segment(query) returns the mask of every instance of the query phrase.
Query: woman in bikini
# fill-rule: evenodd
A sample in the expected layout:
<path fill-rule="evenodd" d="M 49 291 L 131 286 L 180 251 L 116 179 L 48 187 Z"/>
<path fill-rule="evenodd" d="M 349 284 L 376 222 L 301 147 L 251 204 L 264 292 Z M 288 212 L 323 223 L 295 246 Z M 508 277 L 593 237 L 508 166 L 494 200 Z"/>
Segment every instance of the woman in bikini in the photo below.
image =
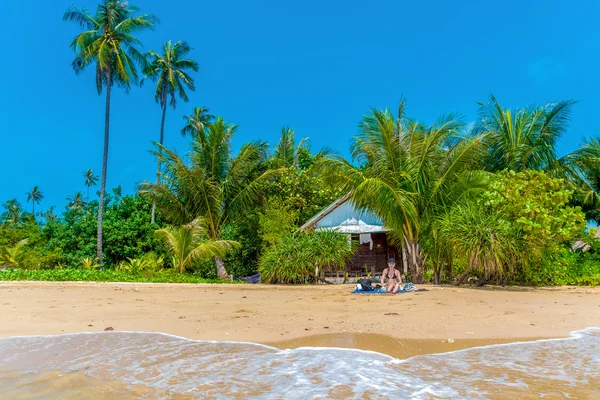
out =
<path fill-rule="evenodd" d="M 383 288 L 384 286 L 389 294 L 390 292 L 394 294 L 398 292 L 398 291 L 402 282 L 400 271 L 396 270 L 395 267 L 396 263 L 394 258 L 390 258 L 388 261 L 388 268 L 384 269 L 381 278 L 381 284 Z"/>

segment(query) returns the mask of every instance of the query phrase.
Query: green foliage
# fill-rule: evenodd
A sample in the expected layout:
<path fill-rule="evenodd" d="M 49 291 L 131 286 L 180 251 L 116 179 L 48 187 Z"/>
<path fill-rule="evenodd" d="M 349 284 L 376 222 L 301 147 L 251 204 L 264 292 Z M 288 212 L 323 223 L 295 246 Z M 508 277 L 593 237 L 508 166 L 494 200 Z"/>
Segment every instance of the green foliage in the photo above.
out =
<path fill-rule="evenodd" d="M 230 223 L 224 226 L 222 231 L 223 239 L 235 241 L 241 245 L 228 252 L 224 260 L 229 274 L 235 277 L 244 277 L 256 273 L 258 264 L 258 260 L 262 246 L 261 236 L 257 233 L 259 229 L 259 216 L 256 209 L 249 209 L 245 214 L 238 214 L 232 219 Z"/>
<path fill-rule="evenodd" d="M 276 170 L 273 179 L 267 182 L 263 186 L 264 194 L 269 199 L 276 199 L 281 201 L 283 206 L 296 213 L 297 217 L 296 224 L 301 225 L 307 221 L 327 206 L 340 197 L 345 193 L 342 189 L 327 184 L 322 174 L 315 168 L 304 170 L 294 167 Z"/>
<path fill-rule="evenodd" d="M 152 50 L 147 54 L 151 62 L 143 69 L 144 75 L 157 82 L 155 97 L 156 102 L 160 104 L 162 108 L 166 107 L 168 98 L 170 97 L 170 105 L 175 109 L 177 101 L 177 95 L 187 103 L 188 97 L 185 91 L 186 86 L 191 91 L 195 90 L 194 81 L 192 77 L 185 71 L 188 70 L 198 71 L 198 65 L 195 61 L 185 58 L 191 50 L 191 47 L 184 41 L 175 42 L 174 46 L 170 40 L 163 45 L 163 53 L 160 54 Z"/>
<path fill-rule="evenodd" d="M 596 253 L 575 253 L 564 247 L 552 252 L 546 252 L 541 262 L 533 265 L 529 268 L 524 270 L 516 277 L 515 282 L 539 286 L 586 285 L 595 286 L 600 285 L 600 255 Z"/>
<path fill-rule="evenodd" d="M 205 222 L 201 220 L 195 220 L 192 223 L 178 227 L 167 227 L 156 231 L 156 235 L 165 242 L 170 250 L 172 258 L 172 265 L 181 273 L 198 261 L 206 260 L 215 257 L 223 257 L 229 249 L 238 245 L 236 242 L 224 240 L 216 240 L 209 237 L 207 233 Z M 142 260 L 137 260 L 141 267 L 146 265 Z"/>
<path fill-rule="evenodd" d="M 11 247 L 6 246 L 0 250 L 0 265 L 13 267 L 17 267 L 17 268 L 22 266 L 27 256 L 27 251 L 26 253 L 25 247 L 28 243 L 28 239 L 23 239 Z"/>
<path fill-rule="evenodd" d="M 136 82 L 138 78 L 137 65 L 148 63 L 138 48 L 141 42 L 134 36 L 141 31 L 153 28 L 156 22 L 156 18 L 149 14 L 134 16 L 138 10 L 136 6 L 131 6 L 125 1 L 111 1 L 102 2 L 98 5 L 95 15 L 74 5 L 70 6 L 63 16 L 63 20 L 74 22 L 82 28 L 83 32 L 77 35 L 71 43 L 71 47 L 77 55 L 72 65 L 76 73 L 80 73 L 92 64 L 96 67 L 96 85 L 99 94 L 105 84 L 111 86 L 115 83 L 127 90 L 131 87 L 131 81 Z"/>
<path fill-rule="evenodd" d="M 0 281 L 74 281 L 107 282 L 136 282 L 159 283 L 189 283 L 193 284 L 204 283 L 235 283 L 216 279 L 206 279 L 190 274 L 180 274 L 176 271 L 172 269 L 160 271 L 155 273 L 148 273 L 132 274 L 121 270 L 90 270 L 66 268 L 64 269 L 41 270 L 7 269 L 0 272 Z"/>
<path fill-rule="evenodd" d="M 144 198 L 138 195 L 121 196 L 120 189 L 116 188 L 113 193 L 106 196 L 106 206 L 104 216 L 104 263 L 109 268 L 128 258 L 139 258 L 149 252 L 155 252 L 160 256 L 166 255 L 166 247 L 154 236 L 154 231 L 163 224 L 159 217 L 156 224 L 150 223 L 151 213 L 151 204 Z M 74 268 L 81 267 L 81 260 L 85 258 L 96 259 L 97 215 L 98 201 L 92 201 L 82 209 L 72 208 L 66 210 L 62 217 L 54 221 L 49 221 L 40 229 L 46 243 L 42 246 L 41 254 L 61 254 L 61 259 L 57 261 Z"/>
<path fill-rule="evenodd" d="M 280 243 L 282 239 L 292 234 L 297 228 L 296 220 L 298 220 L 297 211 L 292 208 L 279 198 L 274 197 L 267 202 L 263 211 L 259 217 L 259 222 L 260 228 L 259 233 L 265 247 L 269 247 Z"/>
<path fill-rule="evenodd" d="M 585 227 L 585 217 L 579 207 L 572 207 L 568 205 L 573 193 L 572 190 L 565 189 L 565 180 L 548 177 L 544 172 L 529 170 L 521 172 L 505 171 L 498 173 L 498 178 L 492 181 L 490 189 L 484 195 L 485 204 L 492 213 L 498 213 L 506 217 L 523 235 L 523 239 L 531 245 L 538 247 L 546 246 L 550 243 L 563 242 L 574 238 L 581 234 Z"/>
<path fill-rule="evenodd" d="M 84 258 L 82 261 L 81 269 L 82 268 L 88 270 L 98 269 L 100 266 L 95 259 L 89 258 Z"/>
<path fill-rule="evenodd" d="M 323 270 L 343 270 L 347 262 L 357 249 L 348 240 L 348 236 L 330 231 L 319 231 L 308 234 L 301 233 L 283 238 L 280 243 L 265 250 L 259 262 L 259 270 L 263 282 L 276 283 L 299 283 L 314 282 Z"/>
<path fill-rule="evenodd" d="M 215 120 L 204 124 L 202 130 L 193 136 L 192 151 L 187 158 L 182 158 L 174 152 L 161 146 L 156 154 L 165 166 L 158 185 L 148 182 L 142 183 L 140 192 L 156 203 L 163 216 L 172 224 L 178 226 L 190 223 L 197 218 L 202 218 L 206 223 L 206 236 L 213 241 L 223 239 L 223 229 L 235 218 L 255 208 L 259 201 L 261 185 L 271 177 L 272 171 L 267 170 L 265 163 L 266 159 L 266 145 L 262 143 L 252 143 L 243 145 L 235 157 L 232 155 L 231 140 L 237 128 L 219 117 Z M 222 264 L 218 264 L 220 278 L 226 278 L 228 273 Z"/>
<path fill-rule="evenodd" d="M 474 271 L 487 279 L 494 277 L 503 277 L 513 272 L 521 253 L 519 246 L 519 233 L 511 223 L 499 214 L 489 212 L 479 204 L 472 202 L 467 202 L 456 206 L 442 218 L 439 224 L 440 233 L 440 239 L 450 245 L 452 252 L 462 258 L 467 267 L 463 273 Z"/>

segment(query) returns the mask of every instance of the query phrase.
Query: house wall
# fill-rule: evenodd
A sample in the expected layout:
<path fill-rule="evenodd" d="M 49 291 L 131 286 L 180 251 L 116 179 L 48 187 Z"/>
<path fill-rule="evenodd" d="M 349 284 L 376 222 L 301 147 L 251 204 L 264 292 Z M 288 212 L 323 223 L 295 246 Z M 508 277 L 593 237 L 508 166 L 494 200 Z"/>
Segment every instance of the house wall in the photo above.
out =
<path fill-rule="evenodd" d="M 347 270 L 350 275 L 354 276 L 356 273 L 366 275 L 365 265 L 368 271 L 372 271 L 376 275 L 380 275 L 387 266 L 387 262 L 388 258 L 392 257 L 396 258 L 397 266 L 402 269 L 401 255 L 393 245 L 389 244 L 385 233 L 372 233 L 373 247 L 371 251 L 369 243 L 359 245 L 358 250 L 350 261 L 346 265 Z M 352 235 L 352 240 L 358 244 L 359 240 L 359 235 Z"/>

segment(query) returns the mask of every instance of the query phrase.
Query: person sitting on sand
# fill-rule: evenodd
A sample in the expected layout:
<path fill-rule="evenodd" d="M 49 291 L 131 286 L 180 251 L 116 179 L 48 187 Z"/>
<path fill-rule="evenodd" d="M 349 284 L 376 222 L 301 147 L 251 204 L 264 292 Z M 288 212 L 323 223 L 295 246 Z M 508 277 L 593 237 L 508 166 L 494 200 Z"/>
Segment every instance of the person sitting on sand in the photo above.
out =
<path fill-rule="evenodd" d="M 381 278 L 381 284 L 383 288 L 384 286 L 389 294 L 390 292 L 394 294 L 398 292 L 400 285 L 402 282 L 400 271 L 396 270 L 395 267 L 396 263 L 394 258 L 390 258 L 388 261 L 388 268 L 384 269 Z"/>

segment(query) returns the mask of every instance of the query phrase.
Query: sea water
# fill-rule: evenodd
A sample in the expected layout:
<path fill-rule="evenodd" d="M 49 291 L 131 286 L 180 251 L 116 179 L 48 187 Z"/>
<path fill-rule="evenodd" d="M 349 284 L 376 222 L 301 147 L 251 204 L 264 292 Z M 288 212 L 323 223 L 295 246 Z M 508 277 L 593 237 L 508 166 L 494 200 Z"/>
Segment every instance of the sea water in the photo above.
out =
<path fill-rule="evenodd" d="M 573 332 L 569 338 L 486 346 L 440 354 L 421 355 L 401 360 L 375 352 L 334 348 L 303 348 L 284 350 L 254 343 L 198 341 L 157 333 L 112 332 L 6 338 L 0 340 L 0 399 L 99 399 L 122 398 L 159 399 L 226 399 L 231 398 L 280 399 L 344 398 L 389 399 L 495 399 L 567 399 L 600 399 L 600 327 Z"/>

